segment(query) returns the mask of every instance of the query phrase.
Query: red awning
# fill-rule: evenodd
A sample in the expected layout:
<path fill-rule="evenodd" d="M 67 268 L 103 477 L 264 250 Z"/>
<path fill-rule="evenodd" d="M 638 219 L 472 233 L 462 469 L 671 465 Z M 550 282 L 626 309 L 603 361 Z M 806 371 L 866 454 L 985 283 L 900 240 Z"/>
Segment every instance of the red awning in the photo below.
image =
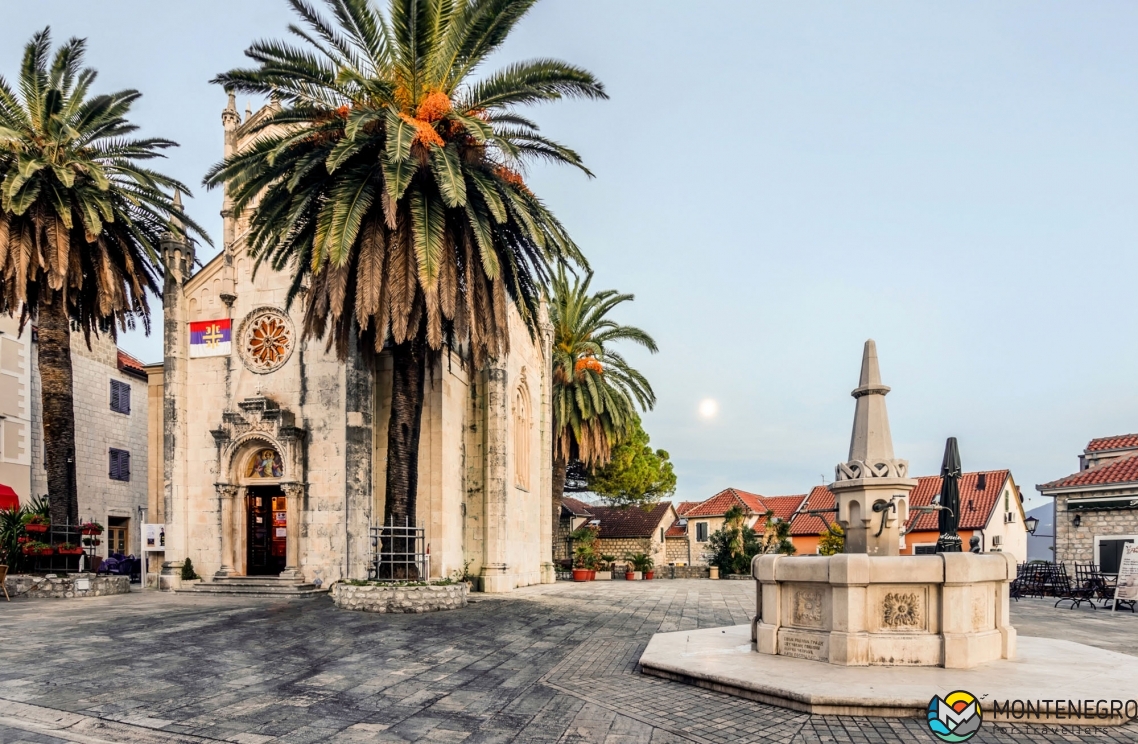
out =
<path fill-rule="evenodd" d="M 0 484 L 0 510 L 18 509 L 20 505 L 18 497 L 15 491 L 10 487 L 6 485 Z"/>

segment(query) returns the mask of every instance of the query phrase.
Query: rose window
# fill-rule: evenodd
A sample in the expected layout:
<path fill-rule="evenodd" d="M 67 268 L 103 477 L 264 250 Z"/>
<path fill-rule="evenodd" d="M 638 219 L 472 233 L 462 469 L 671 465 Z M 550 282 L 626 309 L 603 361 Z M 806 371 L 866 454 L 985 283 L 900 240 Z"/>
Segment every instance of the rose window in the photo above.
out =
<path fill-rule="evenodd" d="M 288 360 L 292 350 L 293 331 L 289 319 L 277 310 L 266 310 L 251 316 L 245 325 L 243 336 L 243 354 L 247 366 L 255 372 L 269 372 L 279 368 Z"/>

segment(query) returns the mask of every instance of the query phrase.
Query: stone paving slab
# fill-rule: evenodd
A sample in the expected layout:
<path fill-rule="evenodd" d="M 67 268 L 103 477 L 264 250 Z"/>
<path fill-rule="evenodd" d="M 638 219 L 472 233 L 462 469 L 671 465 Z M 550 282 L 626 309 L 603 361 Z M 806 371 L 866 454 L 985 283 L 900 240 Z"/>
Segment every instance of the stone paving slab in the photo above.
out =
<path fill-rule="evenodd" d="M 643 582 L 557 583 L 498 596 L 474 595 L 465 610 L 421 615 L 376 615 L 338 611 L 327 598 L 301 601 L 145 593 L 54 603 L 18 600 L 0 605 L 0 742 L 249 742 L 577 742 L 674 744 L 680 742 L 784 742 L 788 744 L 867 744 L 932 741 L 922 721 L 809 715 L 641 675 L 637 663 L 653 633 L 747 624 L 755 602 L 751 582 L 670 580 Z M 1135 654 L 1138 617 L 1093 618 L 1088 610 L 1053 610 L 1047 601 L 1025 600 L 1012 607 L 1013 623 L 1032 626 L 1029 634 L 1063 638 L 1093 623 L 1096 645 Z M 1138 726 L 1096 732 L 1049 732 L 1025 725 L 983 728 L 973 742 L 1138 742 Z"/>
<path fill-rule="evenodd" d="M 986 720 L 998 720 L 992 703 L 1014 700 L 1138 700 L 1138 669 L 1134 657 L 1065 640 L 1020 636 L 1015 660 L 991 661 L 968 670 L 917 666 L 875 667 L 821 666 L 821 661 L 756 653 L 751 642 L 751 629 L 749 625 L 655 634 L 640 659 L 642 672 L 808 713 L 853 716 L 924 718 L 930 699 L 954 690 L 966 690 L 980 698 Z M 1058 725 L 1117 725 L 1126 721 L 1121 718 L 1092 718 L 1082 721 L 1059 715 L 1041 717 L 1041 721 Z"/>

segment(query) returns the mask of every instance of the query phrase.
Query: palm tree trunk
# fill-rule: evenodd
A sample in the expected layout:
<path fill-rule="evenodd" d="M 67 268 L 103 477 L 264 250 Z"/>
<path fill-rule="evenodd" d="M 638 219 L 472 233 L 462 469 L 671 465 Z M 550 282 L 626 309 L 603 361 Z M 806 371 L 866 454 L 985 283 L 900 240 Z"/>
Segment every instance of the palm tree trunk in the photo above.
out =
<path fill-rule="evenodd" d="M 558 453 L 556 446 L 553 458 L 552 487 L 552 537 L 551 544 L 554 544 L 554 553 L 556 550 L 555 541 L 557 540 L 560 523 L 560 515 L 568 464 L 567 460 Z"/>
<path fill-rule="evenodd" d="M 416 501 L 421 420 L 425 394 L 424 379 L 427 359 L 425 341 L 421 336 L 393 347 L 392 402 L 389 422 L 384 525 L 416 527 Z M 410 553 L 415 546 L 402 540 L 387 540 L 382 548 L 386 553 Z M 417 575 L 393 575 L 410 572 L 399 568 L 380 578 L 418 579 Z"/>
<path fill-rule="evenodd" d="M 58 292 L 40 305 L 38 321 L 38 360 L 41 383 L 45 457 L 51 520 L 53 524 L 78 524 L 78 509 L 75 470 L 75 433 L 71 349 L 70 342 L 71 328 L 64 297 Z"/>

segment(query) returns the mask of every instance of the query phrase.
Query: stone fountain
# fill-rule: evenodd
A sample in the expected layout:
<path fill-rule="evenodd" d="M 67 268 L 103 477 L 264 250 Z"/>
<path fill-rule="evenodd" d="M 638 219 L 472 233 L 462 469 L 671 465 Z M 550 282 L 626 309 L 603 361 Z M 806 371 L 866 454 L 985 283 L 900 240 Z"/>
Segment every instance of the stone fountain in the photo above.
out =
<path fill-rule="evenodd" d="M 837 521 L 846 533 L 845 552 L 834 556 L 758 555 L 752 562 L 757 614 L 748 625 L 655 634 L 640 659 L 641 672 L 800 711 L 828 715 L 923 717 L 936 698 L 966 689 L 980 700 L 985 718 L 1066 725 L 1118 725 L 1126 716 L 1074 717 L 1049 711 L 1030 720 L 1015 714 L 1014 701 L 1095 700 L 1106 696 L 1138 700 L 1138 670 L 1132 657 L 1068 641 L 1040 638 L 1018 638 L 1009 618 L 1010 583 L 1017 573 L 1014 557 L 1001 553 L 979 554 L 953 552 L 930 555 L 900 555 L 909 494 L 917 481 L 908 477 L 908 462 L 894 456 L 885 399 L 890 388 L 882 384 L 875 345 L 871 339 L 864 348 L 848 459 L 837 466 L 833 485 L 837 507 L 821 517 Z"/>
<path fill-rule="evenodd" d="M 849 458 L 836 466 L 832 490 L 837 500 L 837 521 L 846 533 L 845 553 L 829 557 L 764 555 L 755 557 L 751 570 L 757 582 L 757 608 L 753 636 L 758 653 L 792 656 L 848 666 L 896 665 L 968 668 L 987 661 L 1015 658 L 1016 634 L 1009 621 L 1009 582 L 1015 578 L 1015 557 L 1002 553 L 980 555 L 968 553 L 899 556 L 902 532 L 908 516 L 908 496 L 917 481 L 908 477 L 908 462 L 894 456 L 885 398 L 890 388 L 882 384 L 874 340 L 865 342 L 859 385 L 852 392 L 856 405 Z"/>

